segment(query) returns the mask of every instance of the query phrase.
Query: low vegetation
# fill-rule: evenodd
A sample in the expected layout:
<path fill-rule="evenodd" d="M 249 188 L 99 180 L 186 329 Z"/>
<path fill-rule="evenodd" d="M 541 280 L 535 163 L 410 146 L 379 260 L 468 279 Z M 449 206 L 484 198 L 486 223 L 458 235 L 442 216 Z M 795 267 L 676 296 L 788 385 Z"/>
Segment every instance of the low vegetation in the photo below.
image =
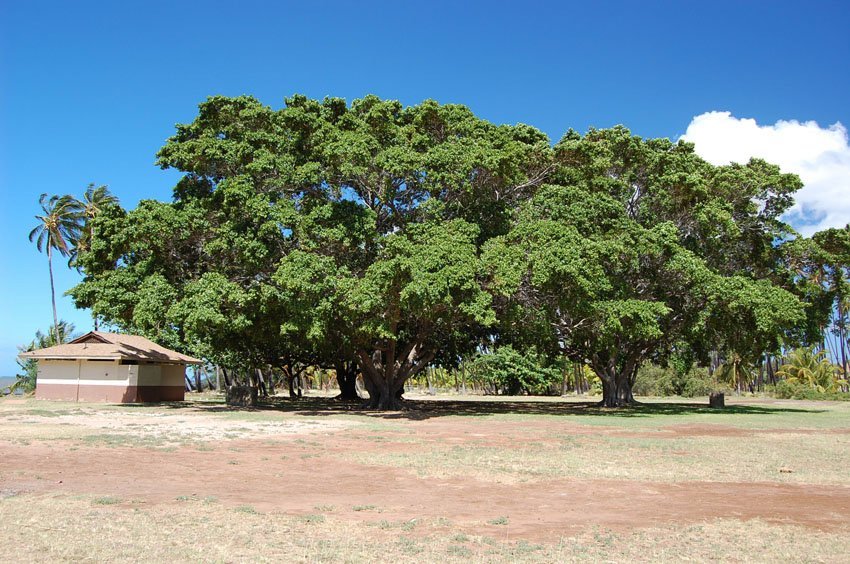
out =
<path fill-rule="evenodd" d="M 362 562 L 389 559 L 402 562 L 484 560 L 528 562 L 573 561 L 840 561 L 850 548 L 846 533 L 846 469 L 850 463 L 850 403 L 733 399 L 725 410 L 711 410 L 701 403 L 648 401 L 644 406 L 610 412 L 586 402 L 556 398 L 491 397 L 430 399 L 414 394 L 402 415 L 354 411 L 329 398 L 309 397 L 296 405 L 284 399 L 262 410 L 228 410 L 220 399 L 156 406 L 82 406 L 33 400 L 0 400 L 0 446 L 7 455 L 0 462 L 0 529 L 9 562 L 103 560 L 118 561 L 273 560 Z M 369 477 L 378 477 L 406 493 L 399 497 L 371 487 Z M 167 478 L 149 475 L 153 467 L 170 474 Z"/>
<path fill-rule="evenodd" d="M 818 531 L 793 525 L 781 525 L 758 520 L 743 525 L 734 519 L 720 519 L 693 525 L 652 527 L 629 531 L 593 527 L 577 535 L 542 543 L 518 539 L 510 533 L 510 522 L 492 525 L 490 533 L 458 534 L 438 520 L 419 522 L 411 532 L 397 527 L 370 527 L 368 536 L 363 534 L 363 525 L 325 514 L 321 520 L 274 514 L 240 511 L 237 518 L 216 503 L 195 503 L 164 507 L 126 501 L 121 505 L 94 505 L 86 499 L 76 499 L 61 495 L 41 497 L 17 495 L 0 500 L 0 509 L 15 520 L 0 519 L 0 534 L 5 540 L 7 562 L 69 562 L 87 560 L 122 562 L 258 561 L 333 562 L 429 562 L 508 561 L 512 562 L 685 561 L 762 561 L 839 562 L 841 556 L 850 552 L 850 542 L 843 533 Z"/>

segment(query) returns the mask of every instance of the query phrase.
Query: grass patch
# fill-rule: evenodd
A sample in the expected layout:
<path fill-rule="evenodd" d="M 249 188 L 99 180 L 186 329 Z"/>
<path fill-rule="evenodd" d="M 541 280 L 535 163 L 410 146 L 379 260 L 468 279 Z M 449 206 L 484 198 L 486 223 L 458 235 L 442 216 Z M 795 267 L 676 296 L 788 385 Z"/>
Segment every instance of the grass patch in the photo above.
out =
<path fill-rule="evenodd" d="M 628 408 L 609 409 L 596 406 L 593 398 L 530 397 L 526 398 L 486 396 L 466 396 L 462 400 L 438 398 L 408 402 L 409 410 L 396 417 L 405 417 L 412 420 L 439 419 L 455 419 L 481 423 L 482 427 L 492 420 L 517 422 L 538 420 L 561 421 L 591 426 L 608 426 L 625 429 L 650 429 L 670 425 L 710 423 L 752 429 L 768 429 L 780 427 L 799 427 L 817 429 L 846 427 L 850 409 L 850 402 L 821 402 L 727 397 L 727 407 L 723 409 L 709 409 L 707 398 L 642 398 L 640 405 Z"/>
<path fill-rule="evenodd" d="M 59 409 L 54 410 L 42 409 L 28 409 L 24 412 L 29 416 L 44 417 L 57 417 L 65 415 L 69 415 L 73 412 L 71 410 Z"/>
<path fill-rule="evenodd" d="M 102 446 L 114 448 L 126 447 L 139 448 L 145 448 L 171 450 L 175 449 L 170 442 L 164 438 L 159 436 L 143 435 L 127 433 L 95 433 L 85 435 L 81 437 L 81 441 L 84 445 L 91 446 Z"/>
<path fill-rule="evenodd" d="M 493 525 L 507 525 L 509 521 L 508 517 L 502 516 L 499 517 L 491 520 L 486 521 L 488 524 Z"/>
<path fill-rule="evenodd" d="M 457 556 L 463 558 L 468 558 L 473 556 L 473 552 L 468 547 L 460 545 L 449 545 L 446 549 L 446 553 L 453 556 Z"/>
<path fill-rule="evenodd" d="M 433 445 L 404 452 L 352 452 L 342 456 L 362 464 L 405 468 L 424 478 L 460 478 L 467 477 L 511 483 L 543 481 L 563 477 L 594 479 L 601 478 L 668 482 L 699 481 L 808 483 L 830 485 L 846 485 L 846 470 L 850 465 L 850 433 L 802 433 L 788 430 L 788 432 L 711 436 L 677 436 L 672 433 L 650 433 L 646 436 L 621 436 L 591 433 L 578 436 L 551 433 L 548 441 L 518 440 L 514 445 L 496 446 L 483 444 Z M 792 469 L 790 473 L 780 472 L 780 468 Z"/>
<path fill-rule="evenodd" d="M 13 560 L 22 561 L 232 561 L 237 554 L 240 561 L 370 562 L 395 560 L 428 562 L 503 561 L 519 562 L 674 561 L 841 561 L 850 551 L 850 539 L 843 532 L 829 533 L 793 526 L 751 520 L 744 523 L 732 519 L 623 532 L 590 530 L 548 543 L 536 543 L 521 539 L 508 541 L 470 535 L 457 529 L 445 531 L 426 525 L 413 536 L 400 535 L 399 526 L 389 523 L 386 530 L 336 519 L 311 520 L 301 517 L 245 511 L 237 519 L 222 505 L 178 504 L 133 510 L 121 505 L 108 505 L 91 512 L 91 501 L 60 496 L 39 497 L 25 494 L 2 500 L 4 519 L 0 520 L 0 534 L 7 546 L 16 546 Z M 257 542 L 257 531 L 280 531 Z M 38 524 L 22 527 L 20 523 Z"/>
<path fill-rule="evenodd" d="M 98 497 L 92 500 L 93 505 L 114 505 L 119 504 L 123 501 L 120 498 L 112 496 L 105 496 L 101 497 Z"/>
<path fill-rule="evenodd" d="M 417 542 L 416 540 L 406 536 L 400 536 L 396 542 L 396 545 L 403 555 L 418 555 L 425 551 L 425 549 L 420 542 Z"/>

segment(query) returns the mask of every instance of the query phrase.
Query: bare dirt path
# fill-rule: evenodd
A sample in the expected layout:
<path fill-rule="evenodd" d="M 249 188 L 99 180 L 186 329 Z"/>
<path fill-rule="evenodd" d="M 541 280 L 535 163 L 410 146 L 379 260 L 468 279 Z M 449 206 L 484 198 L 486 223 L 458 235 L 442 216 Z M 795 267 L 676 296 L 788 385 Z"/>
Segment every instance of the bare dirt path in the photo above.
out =
<path fill-rule="evenodd" d="M 333 434 L 312 435 L 308 447 L 296 440 L 229 440 L 202 451 L 189 446 L 171 450 L 119 447 L 70 446 L 62 441 L 36 442 L 26 445 L 0 441 L 0 490 L 48 494 L 57 493 L 107 495 L 136 503 L 169 504 L 184 496 L 213 497 L 228 505 L 251 505 L 260 511 L 293 514 L 315 513 L 317 507 L 336 507 L 337 514 L 353 521 L 446 518 L 471 531 L 487 530 L 488 522 L 506 518 L 505 536 L 541 541 L 554 540 L 592 525 L 619 530 L 671 524 L 687 524 L 715 518 L 754 519 L 834 531 L 850 522 L 850 487 L 763 483 L 686 482 L 671 484 L 632 481 L 560 479 L 524 484 L 502 484 L 473 479 L 420 478 L 403 469 L 346 462 L 332 454 L 355 446 Z M 428 429 L 440 435 L 449 431 L 443 421 L 439 428 Z M 455 437 L 464 435 L 455 428 Z"/>

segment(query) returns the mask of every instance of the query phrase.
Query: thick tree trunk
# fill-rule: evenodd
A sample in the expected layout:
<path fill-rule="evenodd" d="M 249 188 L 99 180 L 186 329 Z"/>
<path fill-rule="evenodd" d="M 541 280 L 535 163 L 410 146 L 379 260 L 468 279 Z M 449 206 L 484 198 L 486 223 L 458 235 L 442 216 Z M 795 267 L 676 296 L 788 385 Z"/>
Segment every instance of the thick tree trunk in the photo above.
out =
<path fill-rule="evenodd" d="M 370 378 L 364 370 L 363 375 L 363 382 L 366 388 L 369 398 L 365 405 L 371 408 L 377 408 L 377 398 L 379 397 L 380 393 L 377 386 L 373 381 L 371 377 Z"/>
<path fill-rule="evenodd" d="M 372 408 L 380 410 L 397 410 L 401 409 L 401 402 L 397 396 L 397 389 L 393 382 L 385 379 L 377 388 L 379 395 L 376 402 L 372 404 Z"/>
<path fill-rule="evenodd" d="M 347 400 L 357 400 L 361 399 L 357 392 L 356 386 L 357 378 L 357 366 L 355 362 L 349 361 L 339 361 L 335 363 L 336 377 L 340 392 L 336 399 Z"/>
<path fill-rule="evenodd" d="M 599 405 L 603 407 L 625 407 L 636 403 L 632 391 L 637 371 L 638 364 L 636 359 L 629 359 L 620 368 L 614 359 L 604 363 L 594 358 L 592 365 L 594 370 L 601 379 L 603 387 L 603 398 Z"/>
<path fill-rule="evenodd" d="M 393 379 L 389 379 L 385 378 L 381 375 L 370 374 L 369 370 L 363 370 L 364 382 L 369 393 L 369 399 L 366 404 L 366 408 L 378 410 L 397 410 L 401 409 L 401 400 L 397 397 L 398 383 Z"/>
<path fill-rule="evenodd" d="M 363 378 L 370 396 L 367 406 L 372 409 L 383 410 L 399 410 L 402 405 L 401 395 L 404 384 L 409 378 L 414 376 L 425 368 L 435 356 L 433 352 L 424 350 L 417 344 L 409 344 L 401 350 L 401 354 L 396 355 L 396 345 L 392 342 L 386 351 L 375 350 L 371 355 L 365 350 L 358 350 L 357 353 Z"/>
<path fill-rule="evenodd" d="M 195 383 L 195 388 L 197 392 L 201 392 L 203 387 L 201 378 L 200 367 L 196 365 L 193 368 L 193 372 Z"/>
<path fill-rule="evenodd" d="M 628 378 L 618 374 L 611 378 L 606 378 L 602 379 L 603 387 L 603 398 L 599 405 L 605 407 L 625 407 L 636 403 L 632 391 L 632 385 Z"/>

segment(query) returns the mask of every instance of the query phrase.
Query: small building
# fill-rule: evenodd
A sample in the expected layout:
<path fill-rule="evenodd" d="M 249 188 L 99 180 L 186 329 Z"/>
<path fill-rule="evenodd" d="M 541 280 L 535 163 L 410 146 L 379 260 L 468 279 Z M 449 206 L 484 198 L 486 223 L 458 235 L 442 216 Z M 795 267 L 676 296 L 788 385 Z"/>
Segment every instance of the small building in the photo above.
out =
<path fill-rule="evenodd" d="M 117 403 L 154 402 L 161 401 L 183 401 L 185 389 L 185 368 L 187 364 L 201 364 L 199 360 L 163 347 L 143 337 L 130 335 L 93 331 L 65 344 L 36 350 L 19 354 L 21 358 L 38 360 L 38 367 L 36 385 L 36 398 L 71 401 L 95 401 Z"/>

